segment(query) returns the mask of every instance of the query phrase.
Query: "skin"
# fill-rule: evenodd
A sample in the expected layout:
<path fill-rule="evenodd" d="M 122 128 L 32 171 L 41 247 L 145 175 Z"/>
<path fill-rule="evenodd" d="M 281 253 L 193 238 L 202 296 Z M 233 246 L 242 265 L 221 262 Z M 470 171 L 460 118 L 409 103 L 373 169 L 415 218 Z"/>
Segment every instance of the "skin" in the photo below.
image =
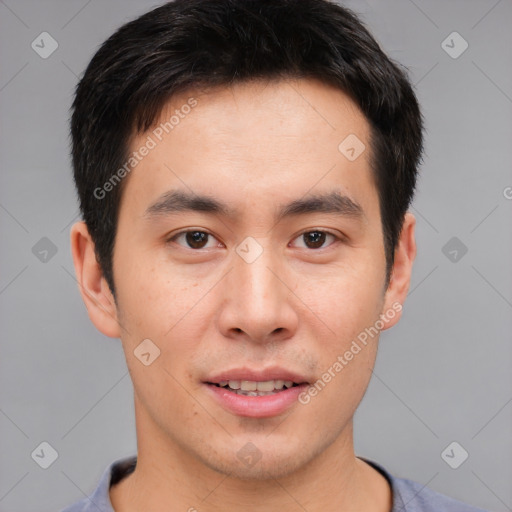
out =
<path fill-rule="evenodd" d="M 171 98 L 158 121 L 166 120 L 192 96 L 199 103 L 125 178 L 113 259 L 116 300 L 112 296 L 94 254 L 94 245 L 83 222 L 74 224 L 71 234 L 72 253 L 80 289 L 92 322 L 105 336 L 120 337 L 133 383 L 139 458 L 136 471 L 109 490 L 115 511 L 147 510 L 252 511 L 329 511 L 350 510 L 383 512 L 391 510 L 391 490 L 382 475 L 353 454 L 353 417 L 369 383 L 377 351 L 377 335 L 306 405 L 296 403 L 282 415 L 264 418 L 241 417 L 225 410 L 211 398 L 202 382 L 218 371 L 244 366 L 259 369 L 279 364 L 315 382 L 350 346 L 357 335 L 383 317 L 382 329 L 390 328 L 400 319 L 400 311 L 390 318 L 387 312 L 406 299 L 416 247 L 414 237 L 415 218 L 407 213 L 396 252 L 391 281 L 386 289 L 384 244 L 377 192 L 369 164 L 369 124 L 353 102 L 341 91 L 310 79 L 246 83 L 205 92 L 193 91 Z M 363 207 L 361 217 L 314 212 L 275 220 L 276 207 L 312 193 L 327 193 L 336 189 Z M 234 218 L 190 210 L 147 218 L 144 213 L 165 191 L 178 190 L 209 195 L 239 212 Z M 355 161 L 349 161 L 337 148 L 348 134 L 356 134 L 367 148 Z M 160 348 L 160 356 L 147 367 L 133 353 L 142 340 L 149 338 Z M 256 260 L 249 264 L 236 253 L 236 246 L 250 235 L 264 250 Z M 192 249 L 184 236 L 168 241 L 173 235 L 188 229 L 212 234 L 204 248 Z M 236 453 L 250 441 L 263 455 L 257 464 L 247 468 Z M 327 231 L 341 238 L 327 236 L 321 248 L 312 248 L 304 232 Z M 133 151 L 143 145 L 149 132 L 132 138 Z"/>

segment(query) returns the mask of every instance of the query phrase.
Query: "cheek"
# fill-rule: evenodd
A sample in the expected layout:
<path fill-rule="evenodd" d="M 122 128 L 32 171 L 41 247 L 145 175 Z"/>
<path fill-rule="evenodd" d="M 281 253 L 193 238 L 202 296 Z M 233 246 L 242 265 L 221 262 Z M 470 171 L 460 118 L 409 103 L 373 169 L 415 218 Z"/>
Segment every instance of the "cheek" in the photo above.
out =
<path fill-rule="evenodd" d="M 301 296 L 308 297 L 307 306 L 316 314 L 318 330 L 311 333 L 313 340 L 310 349 L 318 355 L 320 378 L 319 393 L 323 397 L 316 403 L 319 407 L 323 404 L 343 403 L 345 405 L 339 409 L 340 421 L 345 421 L 344 413 L 355 408 L 363 396 L 369 382 L 376 357 L 379 333 L 375 328 L 380 313 L 383 297 L 377 284 L 383 276 L 367 271 L 365 278 L 348 273 L 334 273 L 330 280 L 303 288 Z"/>
<path fill-rule="evenodd" d="M 208 327 L 212 322 L 212 315 L 216 310 L 212 300 L 213 295 L 207 292 L 213 287 L 215 277 L 211 276 L 207 279 L 193 279 L 184 275 L 167 265 L 149 265 L 145 267 L 141 264 L 125 266 L 121 284 L 118 288 L 120 319 L 126 329 L 122 341 L 127 362 L 135 387 L 142 401 L 147 404 L 169 403 L 168 393 L 172 393 L 174 402 L 181 402 L 183 389 L 178 383 L 192 383 L 191 377 L 185 373 L 195 355 Z M 136 357 L 140 343 L 147 338 L 155 345 L 158 356 L 150 366 L 146 366 Z"/>
<path fill-rule="evenodd" d="M 379 288 L 372 284 L 359 280 L 355 282 L 339 278 L 314 294 L 311 290 L 308 292 L 312 302 L 308 304 L 321 321 L 317 323 L 322 334 L 312 333 L 313 341 L 309 348 L 318 355 L 318 377 L 312 388 L 303 396 L 302 403 L 307 407 L 310 414 L 315 417 L 327 417 L 332 432 L 336 432 L 346 424 L 363 397 L 369 383 L 376 358 L 379 334 L 375 327 L 376 322 L 379 318 L 381 297 L 377 292 Z"/>
<path fill-rule="evenodd" d="M 141 258 L 138 264 L 134 264 L 121 269 L 118 281 L 122 285 L 118 287 L 120 309 L 122 309 L 125 321 L 129 324 L 128 329 L 131 333 L 130 326 L 138 336 L 153 337 L 167 343 L 166 341 L 201 300 L 208 290 L 208 282 L 187 278 L 174 268 L 167 264 L 149 265 Z"/>
<path fill-rule="evenodd" d="M 311 276 L 306 282 L 302 276 L 303 285 L 298 287 L 296 293 L 324 324 L 330 335 L 339 340 L 347 340 L 374 323 L 378 319 L 384 298 L 381 288 L 382 275 L 369 269 L 363 269 L 359 272 L 342 268 L 335 268 L 328 275 L 318 279 Z"/>

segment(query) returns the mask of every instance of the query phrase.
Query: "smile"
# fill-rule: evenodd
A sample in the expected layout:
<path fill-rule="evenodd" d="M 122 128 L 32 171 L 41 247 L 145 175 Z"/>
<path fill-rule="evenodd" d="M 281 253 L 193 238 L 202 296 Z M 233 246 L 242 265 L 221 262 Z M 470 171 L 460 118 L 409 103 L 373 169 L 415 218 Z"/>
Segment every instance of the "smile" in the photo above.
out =
<path fill-rule="evenodd" d="M 265 396 L 275 394 L 280 392 L 284 389 L 288 389 L 299 385 L 290 380 L 277 380 L 259 381 L 237 380 L 231 380 L 227 381 L 225 380 L 213 385 L 240 395 L 253 397 L 260 396 Z"/>

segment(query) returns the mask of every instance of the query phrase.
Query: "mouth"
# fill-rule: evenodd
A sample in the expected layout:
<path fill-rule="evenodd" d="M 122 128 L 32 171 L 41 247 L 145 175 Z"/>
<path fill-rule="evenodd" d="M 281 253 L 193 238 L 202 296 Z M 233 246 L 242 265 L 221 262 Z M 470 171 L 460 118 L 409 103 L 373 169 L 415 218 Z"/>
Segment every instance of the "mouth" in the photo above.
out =
<path fill-rule="evenodd" d="M 279 367 L 274 367 L 261 370 L 252 370 L 246 367 L 229 370 L 207 378 L 203 382 L 210 397 L 227 411 L 238 416 L 258 418 L 269 418 L 283 413 L 296 404 L 299 396 L 309 385 L 308 379 L 298 374 Z"/>
<path fill-rule="evenodd" d="M 291 388 L 296 387 L 302 384 L 308 384 L 304 382 L 299 383 L 288 380 L 277 379 L 277 380 L 258 381 L 242 380 L 223 380 L 217 383 L 211 382 L 207 382 L 207 384 L 222 388 L 235 394 L 239 395 L 252 397 L 273 395 L 284 391 Z"/>

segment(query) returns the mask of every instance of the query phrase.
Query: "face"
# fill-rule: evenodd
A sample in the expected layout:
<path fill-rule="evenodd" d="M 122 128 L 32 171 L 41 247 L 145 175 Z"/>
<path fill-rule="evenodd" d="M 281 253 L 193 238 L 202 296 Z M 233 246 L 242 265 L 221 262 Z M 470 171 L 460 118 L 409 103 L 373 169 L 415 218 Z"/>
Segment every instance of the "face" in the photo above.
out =
<path fill-rule="evenodd" d="M 161 450 L 191 458 L 203 466 L 242 478 L 280 477 L 304 466 L 333 445 L 351 442 L 352 417 L 368 385 L 377 352 L 378 331 L 396 323 L 405 293 L 396 286 L 385 287 L 386 265 L 377 191 L 369 164 L 369 125 L 354 103 L 341 92 L 313 80 L 256 82 L 174 97 L 153 129 L 131 140 L 132 151 L 150 147 L 125 179 L 113 259 L 116 300 L 112 315 L 91 314 L 98 328 L 110 336 L 120 336 L 134 386 L 139 447 L 158 442 Z M 161 128 L 174 115 L 171 128 Z"/>

